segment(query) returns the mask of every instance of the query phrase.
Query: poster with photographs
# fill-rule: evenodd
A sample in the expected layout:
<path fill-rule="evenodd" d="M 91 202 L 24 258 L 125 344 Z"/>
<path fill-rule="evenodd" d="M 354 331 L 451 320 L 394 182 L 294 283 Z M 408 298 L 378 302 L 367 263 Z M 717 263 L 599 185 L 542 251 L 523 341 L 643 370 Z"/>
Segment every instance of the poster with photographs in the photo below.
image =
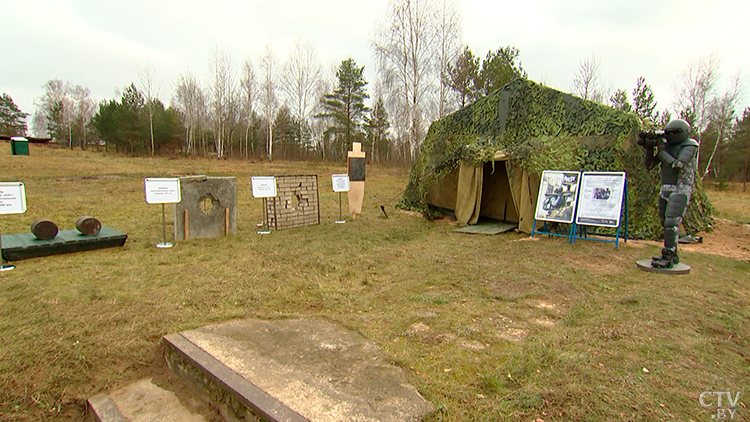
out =
<path fill-rule="evenodd" d="M 536 208 L 535 219 L 540 220 L 567 223 L 573 222 L 581 173 L 570 171 L 552 171 L 548 170 L 543 172 L 540 187 Z"/>
<path fill-rule="evenodd" d="M 626 172 L 584 172 L 582 176 L 577 217 L 575 222 L 580 225 L 587 225 L 619 228 L 626 177 Z"/>

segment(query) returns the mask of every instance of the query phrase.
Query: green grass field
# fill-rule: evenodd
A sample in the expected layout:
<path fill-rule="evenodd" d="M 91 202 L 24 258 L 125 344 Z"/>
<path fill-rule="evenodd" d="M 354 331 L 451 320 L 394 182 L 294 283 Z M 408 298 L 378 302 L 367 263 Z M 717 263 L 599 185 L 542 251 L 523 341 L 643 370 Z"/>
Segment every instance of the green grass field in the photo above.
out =
<path fill-rule="evenodd" d="M 32 145 L 30 157 L 10 156 L 10 146 L 0 142 L 0 181 L 22 181 L 26 187 L 28 212 L 0 217 L 2 234 L 27 233 L 34 218 L 47 217 L 62 229 L 73 229 L 77 216 L 90 215 L 130 236 L 124 247 L 14 262 L 17 269 L 0 274 L 0 419 L 19 421 L 82 419 L 88 397 L 164 371 L 160 338 L 165 334 L 238 318 L 323 317 L 356 330 L 379 345 L 403 369 L 420 392 L 439 408 L 427 421 L 710 421 L 717 409 L 701 407 L 698 396 L 704 391 L 741 391 L 746 404 L 750 377 L 750 262 L 701 253 L 682 252 L 682 259 L 694 267 L 690 275 L 677 277 L 644 273 L 635 268 L 635 261 L 658 253 L 658 246 L 628 243 L 615 250 L 612 244 L 551 238 L 531 239 L 519 233 L 494 236 L 458 234 L 447 220 L 429 221 L 386 207 L 390 218 L 384 218 L 379 206 L 398 196 L 407 183 L 409 168 L 369 166 L 363 212 L 357 220 L 338 225 L 338 196 L 330 189 L 330 174 L 344 172 L 346 167 L 312 163 L 255 163 L 199 159 L 129 158 L 88 151 L 56 149 Z M 144 202 L 143 178 L 192 174 L 238 177 L 238 235 L 185 241 L 166 251 L 153 247 L 162 237 L 161 207 Z M 251 198 L 251 175 L 318 174 L 322 224 L 258 235 L 255 226 L 262 218 L 261 201 Z M 750 220 L 750 193 L 709 193 L 723 217 L 746 223 Z M 740 403 L 734 420 L 747 420 L 749 411 Z"/>

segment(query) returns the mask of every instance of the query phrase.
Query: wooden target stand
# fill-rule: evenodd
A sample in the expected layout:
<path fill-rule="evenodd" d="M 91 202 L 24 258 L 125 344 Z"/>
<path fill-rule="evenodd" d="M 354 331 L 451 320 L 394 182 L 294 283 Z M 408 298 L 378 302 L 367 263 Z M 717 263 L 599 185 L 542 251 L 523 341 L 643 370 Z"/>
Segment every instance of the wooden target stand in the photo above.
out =
<path fill-rule="evenodd" d="M 353 142 L 352 151 L 349 151 L 347 157 L 347 173 L 349 177 L 349 185 L 348 195 L 349 203 L 349 210 L 352 216 L 352 219 L 356 219 L 357 215 L 361 214 L 364 196 L 365 180 L 365 163 L 366 153 L 362 151 L 362 144 L 359 142 Z"/>

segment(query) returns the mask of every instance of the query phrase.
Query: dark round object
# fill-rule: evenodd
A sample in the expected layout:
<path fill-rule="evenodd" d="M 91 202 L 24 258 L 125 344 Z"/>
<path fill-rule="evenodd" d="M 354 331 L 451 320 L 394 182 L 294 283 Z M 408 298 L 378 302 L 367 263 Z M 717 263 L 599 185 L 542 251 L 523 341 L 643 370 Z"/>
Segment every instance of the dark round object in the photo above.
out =
<path fill-rule="evenodd" d="M 88 216 L 82 216 L 77 219 L 76 223 L 76 227 L 83 235 L 88 236 L 93 236 L 99 233 L 102 227 L 100 221 L 92 217 Z"/>
<path fill-rule="evenodd" d="M 33 221 L 31 225 L 31 230 L 38 240 L 47 240 L 52 239 L 56 237 L 58 233 L 58 228 L 56 224 L 50 220 L 45 218 L 41 218 Z"/>

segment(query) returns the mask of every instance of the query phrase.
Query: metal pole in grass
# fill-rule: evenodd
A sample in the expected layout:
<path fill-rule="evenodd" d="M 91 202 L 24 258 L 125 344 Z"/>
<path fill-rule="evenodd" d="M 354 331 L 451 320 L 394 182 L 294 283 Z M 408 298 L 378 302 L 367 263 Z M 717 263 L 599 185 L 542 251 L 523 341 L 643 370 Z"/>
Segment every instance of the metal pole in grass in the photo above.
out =
<path fill-rule="evenodd" d="M 165 203 L 162 203 L 162 209 L 163 231 L 163 242 L 161 243 L 156 244 L 157 249 L 158 248 L 169 248 L 173 247 L 173 243 L 168 243 L 166 239 L 166 226 L 165 207 Z"/>
<path fill-rule="evenodd" d="M 350 183 L 348 174 L 332 174 L 332 186 L 334 192 L 338 192 L 339 196 L 339 220 L 335 221 L 335 223 L 342 224 L 347 222 L 343 217 L 342 212 L 342 193 L 350 191 Z"/>
<path fill-rule="evenodd" d="M 260 231 L 257 231 L 257 235 L 258 234 L 266 235 L 264 234 L 270 234 L 270 230 L 268 224 L 268 213 L 267 206 L 268 208 L 267 201 L 267 197 L 263 197 L 263 220 Z"/>
<path fill-rule="evenodd" d="M 0 232 L 0 271 L 7 271 L 12 270 L 16 267 L 12 265 L 5 265 L 5 260 L 3 256 L 2 255 L 2 235 Z"/>
<path fill-rule="evenodd" d="M 342 192 L 338 192 L 339 194 L 339 220 L 335 221 L 335 223 L 341 224 L 346 223 L 346 220 L 343 219 L 342 210 Z"/>
<path fill-rule="evenodd" d="M 147 204 L 162 204 L 163 242 L 155 245 L 158 248 L 169 248 L 173 247 L 173 243 L 168 243 L 166 237 L 166 212 L 165 208 L 167 203 L 175 204 L 181 202 L 181 193 L 180 182 L 178 178 L 146 178 L 144 180 L 146 199 Z"/>

